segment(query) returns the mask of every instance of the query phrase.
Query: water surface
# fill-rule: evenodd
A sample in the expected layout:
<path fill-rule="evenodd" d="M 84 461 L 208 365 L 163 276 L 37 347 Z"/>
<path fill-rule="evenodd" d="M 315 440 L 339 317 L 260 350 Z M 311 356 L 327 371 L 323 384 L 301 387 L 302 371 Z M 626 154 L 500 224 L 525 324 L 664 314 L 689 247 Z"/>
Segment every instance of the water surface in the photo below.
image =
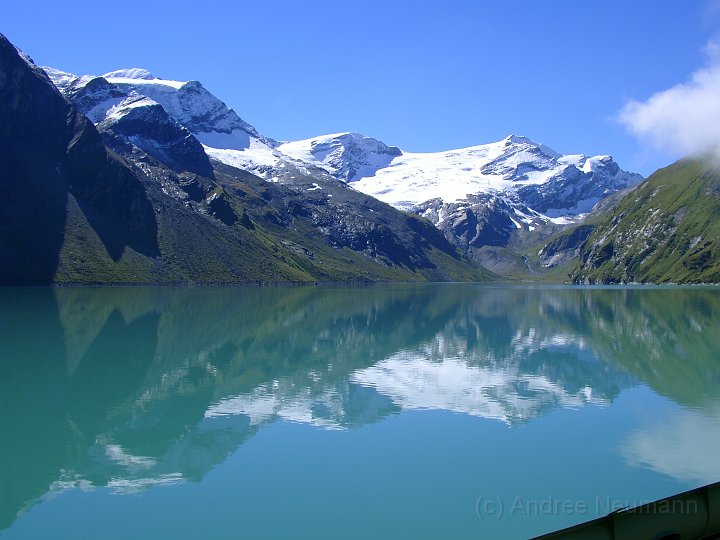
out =
<path fill-rule="evenodd" d="M 611 288 L 515 287 L 447 284 L 418 286 L 392 285 L 367 288 L 203 288 L 1 289 L 0 300 L 0 538 L 524 538 L 719 480 L 720 408 L 720 290 L 712 288 Z"/>

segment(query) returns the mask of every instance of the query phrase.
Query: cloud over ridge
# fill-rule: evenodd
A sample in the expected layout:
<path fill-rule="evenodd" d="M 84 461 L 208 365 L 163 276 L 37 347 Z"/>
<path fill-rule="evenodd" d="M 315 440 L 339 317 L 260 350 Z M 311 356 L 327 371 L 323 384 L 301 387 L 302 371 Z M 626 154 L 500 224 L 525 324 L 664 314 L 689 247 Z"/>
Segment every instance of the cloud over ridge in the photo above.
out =
<path fill-rule="evenodd" d="M 706 48 L 709 58 L 708 65 L 694 73 L 689 81 L 656 93 L 644 101 L 631 101 L 619 112 L 619 120 L 629 131 L 639 138 L 648 140 L 660 149 L 683 155 L 712 152 L 716 156 L 720 156 L 720 53 L 720 41 L 711 41 Z"/>

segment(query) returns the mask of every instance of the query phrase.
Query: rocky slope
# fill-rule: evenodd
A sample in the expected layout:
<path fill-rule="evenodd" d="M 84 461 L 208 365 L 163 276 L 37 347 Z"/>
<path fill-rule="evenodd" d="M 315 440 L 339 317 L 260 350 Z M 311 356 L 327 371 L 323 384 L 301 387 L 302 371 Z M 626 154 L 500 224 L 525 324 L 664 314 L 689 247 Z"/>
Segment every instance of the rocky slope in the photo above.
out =
<path fill-rule="evenodd" d="M 520 258 L 515 245 L 527 243 L 529 237 L 548 236 L 565 226 L 576 222 L 603 199 L 642 180 L 642 176 L 621 170 L 610 156 L 561 155 L 550 148 L 524 137 L 512 135 L 496 143 L 436 153 L 408 153 L 359 134 L 345 133 L 286 143 L 276 147 L 280 152 L 323 170 L 360 190 L 392 205 L 426 217 L 442 230 L 448 240 L 489 268 L 499 256 Z"/>
<path fill-rule="evenodd" d="M 577 283 L 669 283 L 720 282 L 720 173 L 712 161 L 705 161 L 686 159 L 658 171 L 636 189 L 624 197 L 613 210 L 596 228 L 580 251 L 580 265 L 571 277 Z"/>
<path fill-rule="evenodd" d="M 50 70 L 54 84 L 2 36 L 0 40 L 0 147 L 0 284 L 51 283 L 265 282 L 487 279 L 490 274 L 469 264 L 429 222 L 396 210 L 352 189 L 331 177 L 294 174 L 293 182 L 268 182 L 251 173 L 209 159 L 201 140 L 251 140 L 271 150 L 272 141 L 256 136 L 254 130 L 197 83 L 162 85 L 150 82 L 145 71 L 114 72 L 106 78 L 78 77 Z M 135 90 L 144 85 L 145 96 Z"/>
<path fill-rule="evenodd" d="M 346 183 L 356 190 L 379 199 L 397 208 L 425 217 L 440 229 L 449 242 L 481 264 L 501 272 L 516 271 L 527 273 L 527 263 L 520 253 L 525 245 L 552 234 L 591 210 L 598 201 L 641 180 L 641 176 L 621 170 L 610 156 L 561 155 L 546 146 L 518 136 L 510 136 L 500 142 L 437 153 L 410 153 L 358 133 L 342 133 L 283 143 L 265 137 L 196 81 L 184 82 L 158 78 L 145 70 L 136 68 L 111 72 L 101 77 L 77 76 L 46 68 L 54 83 L 102 129 L 118 132 L 122 126 L 113 126 L 125 108 L 134 104 L 156 103 L 176 122 L 191 133 L 212 160 L 253 173 L 269 181 L 292 185 L 300 178 L 316 177 Z M 170 166 L 175 166 L 172 158 L 178 154 L 167 149 L 171 138 L 167 135 L 161 140 L 146 130 L 133 142 Z M 180 149 L 190 149 L 187 140 L 178 135 L 174 144 Z M 169 159 L 159 155 L 161 151 L 172 154 Z"/>

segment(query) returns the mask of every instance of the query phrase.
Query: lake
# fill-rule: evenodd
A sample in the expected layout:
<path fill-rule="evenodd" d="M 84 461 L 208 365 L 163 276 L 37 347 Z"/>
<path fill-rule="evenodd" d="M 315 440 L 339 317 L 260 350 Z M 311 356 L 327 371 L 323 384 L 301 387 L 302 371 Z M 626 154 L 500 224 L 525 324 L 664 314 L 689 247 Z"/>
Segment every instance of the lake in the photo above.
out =
<path fill-rule="evenodd" d="M 0 288 L 0 539 L 248 538 L 525 538 L 720 480 L 720 288 L 641 287 L 593 288 L 460 284 L 357 287 L 239 288 Z"/>

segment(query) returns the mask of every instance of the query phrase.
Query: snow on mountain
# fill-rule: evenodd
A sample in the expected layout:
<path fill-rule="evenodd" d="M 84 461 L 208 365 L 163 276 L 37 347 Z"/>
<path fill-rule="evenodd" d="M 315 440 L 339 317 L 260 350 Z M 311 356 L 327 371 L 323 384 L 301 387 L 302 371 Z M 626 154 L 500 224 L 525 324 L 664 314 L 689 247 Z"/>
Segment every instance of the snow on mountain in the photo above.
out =
<path fill-rule="evenodd" d="M 127 69 L 123 69 L 114 71 L 107 73 L 103 76 L 104 78 L 144 80 L 151 82 L 161 82 L 165 84 L 172 83 L 178 88 L 184 83 L 176 81 L 168 81 L 166 80 L 162 81 L 153 76 L 148 70 L 141 68 L 131 68 Z"/>
<path fill-rule="evenodd" d="M 95 124 L 99 131 L 112 138 L 124 140 L 178 172 L 188 171 L 212 178 L 214 172 L 203 147 L 194 135 L 176 119 L 169 115 L 164 107 L 156 100 L 112 82 L 105 77 L 85 76 L 80 77 L 51 68 L 44 68 L 47 74 L 59 90 L 70 100 Z M 139 81 L 165 87 L 166 81 L 155 79 L 147 70 L 135 69 L 113 72 L 112 81 Z"/>
<path fill-rule="evenodd" d="M 274 149 L 275 141 L 261 136 L 253 126 L 243 120 L 223 102 L 208 91 L 197 81 L 182 82 L 157 78 L 145 70 L 135 68 L 130 70 L 122 70 L 108 73 L 103 76 L 111 83 L 126 91 L 149 97 L 161 104 L 170 115 L 192 132 L 205 148 L 207 154 L 211 157 L 227 164 L 263 175 L 281 160 Z"/>
<path fill-rule="evenodd" d="M 56 87 L 62 92 L 71 84 L 79 78 L 79 77 L 73 74 L 59 70 L 55 68 L 49 67 L 43 67 L 43 69 Z"/>
<path fill-rule="evenodd" d="M 621 170 L 610 156 L 562 155 L 525 137 L 512 135 L 498 142 L 433 153 L 410 153 L 357 133 L 339 133 L 279 144 L 261 134 L 196 81 L 185 82 L 158 78 L 145 69 L 135 68 L 112 71 L 100 77 L 79 77 L 46 67 L 46 72 L 62 92 L 69 96 L 94 123 L 101 124 L 127 107 L 127 99 L 142 97 L 148 101 L 135 101 L 136 106 L 159 104 L 169 116 L 189 131 L 200 142 L 209 157 L 232 166 L 253 172 L 269 180 L 288 176 L 287 170 L 299 167 L 308 174 L 327 173 L 360 191 L 402 209 L 425 215 L 438 225 L 449 215 L 455 215 L 453 229 L 465 229 L 465 206 L 477 216 L 484 215 L 486 221 L 496 219 L 498 212 L 508 214 L 503 219 L 510 228 L 534 227 L 540 223 L 566 223 L 589 211 L 603 197 L 641 181 L 642 176 Z M 491 205 L 493 197 L 503 204 Z M 478 228 L 471 236 L 480 238 Z"/>
<path fill-rule="evenodd" d="M 575 215 L 589 212 L 598 201 L 615 192 L 639 183 L 644 178 L 638 174 L 621 170 L 611 157 L 606 155 L 587 157 L 583 155 L 564 156 L 557 160 L 559 165 L 557 172 L 551 175 L 546 182 L 521 186 L 517 191 L 520 198 L 531 207 L 549 216 Z"/>
<path fill-rule="evenodd" d="M 512 178 L 484 172 L 484 167 L 501 155 L 504 144 L 500 143 L 475 146 L 459 150 L 431 153 L 404 153 L 385 168 L 377 171 L 374 176 L 363 178 L 354 183 L 354 187 L 360 191 L 374 196 L 394 206 L 410 210 L 414 206 L 430 199 L 439 198 L 446 202 L 458 201 L 472 194 L 494 191 L 500 191 L 512 187 Z"/>
<path fill-rule="evenodd" d="M 129 97 L 108 109 L 104 119 L 105 122 L 111 122 L 119 120 L 131 112 L 135 109 L 143 107 L 153 107 L 158 106 L 157 102 L 145 97 L 137 96 L 139 97 Z"/>
<path fill-rule="evenodd" d="M 59 89 L 68 97 L 96 124 L 107 124 L 114 115 L 127 114 L 128 102 L 136 106 L 150 106 L 158 103 L 169 116 L 190 132 L 203 146 L 208 156 L 233 166 L 254 172 L 263 176 L 281 161 L 281 155 L 273 148 L 278 144 L 271 139 L 261 136 L 253 126 L 243 120 L 231 109 L 196 81 L 187 82 L 158 78 L 147 70 L 139 68 L 123 69 L 109 72 L 100 77 L 90 76 L 79 77 L 53 68 L 44 68 L 47 74 Z"/>
<path fill-rule="evenodd" d="M 320 167 L 336 177 L 348 182 L 356 181 L 364 177 L 372 176 L 380 169 L 387 167 L 396 158 L 403 155 L 399 148 L 386 145 L 380 141 L 357 133 L 340 133 L 308 139 L 284 143 L 279 146 L 278 150 L 285 155 L 297 160 Z"/>
<path fill-rule="evenodd" d="M 358 190 L 396 207 L 425 217 L 444 233 L 446 238 L 481 264 L 500 272 L 527 271 L 527 261 L 517 254 L 518 259 L 493 250 L 507 248 L 515 237 L 540 229 L 535 235 L 547 236 L 561 226 L 578 221 L 602 199 L 641 181 L 640 175 L 624 171 L 608 156 L 562 155 L 548 147 L 521 136 L 511 135 L 497 142 L 441 152 L 425 153 L 404 152 L 358 134 L 342 133 L 282 144 L 277 149 L 290 157 L 321 169 Z"/>
<path fill-rule="evenodd" d="M 260 137 L 255 128 L 243 120 L 220 100 L 204 88 L 200 82 L 196 81 L 183 82 L 156 78 L 145 70 L 134 69 L 116 71 L 105 74 L 103 78 L 128 93 L 135 93 L 152 99 L 161 104 L 168 114 L 177 120 L 202 140 L 202 134 L 224 134 L 229 136 L 236 130 L 243 131 L 254 137 Z"/>
<path fill-rule="evenodd" d="M 58 89 L 70 100 L 95 124 L 103 121 L 108 111 L 128 98 L 127 94 L 101 77 L 87 76 L 78 76 L 51 68 L 43 68 Z"/>
<path fill-rule="evenodd" d="M 195 134 L 203 145 L 208 156 L 226 164 L 243 170 L 247 170 L 267 179 L 273 168 L 279 165 L 282 159 L 278 151 L 274 149 L 275 142 L 253 134 L 243 129 L 233 129 L 230 133 L 218 132 L 201 132 Z"/>
<path fill-rule="evenodd" d="M 587 157 L 583 155 L 563 156 L 545 145 L 536 143 L 525 137 L 512 135 L 498 142 L 442 152 L 426 153 L 401 152 L 378 141 L 356 134 L 336 134 L 283 144 L 277 149 L 296 159 L 322 167 L 332 175 L 350 182 L 355 189 L 373 196 L 396 207 L 413 211 L 419 204 L 438 198 L 444 203 L 458 202 L 479 194 L 504 194 L 512 198 L 531 199 L 540 212 L 556 217 L 586 212 L 604 196 L 640 181 L 641 176 L 620 170 L 609 156 Z M 595 186 L 587 186 L 586 193 L 570 191 L 573 197 L 560 197 L 557 192 L 567 192 L 569 183 L 586 183 L 591 179 Z M 549 185 L 555 188 L 551 191 L 527 187 Z"/>

